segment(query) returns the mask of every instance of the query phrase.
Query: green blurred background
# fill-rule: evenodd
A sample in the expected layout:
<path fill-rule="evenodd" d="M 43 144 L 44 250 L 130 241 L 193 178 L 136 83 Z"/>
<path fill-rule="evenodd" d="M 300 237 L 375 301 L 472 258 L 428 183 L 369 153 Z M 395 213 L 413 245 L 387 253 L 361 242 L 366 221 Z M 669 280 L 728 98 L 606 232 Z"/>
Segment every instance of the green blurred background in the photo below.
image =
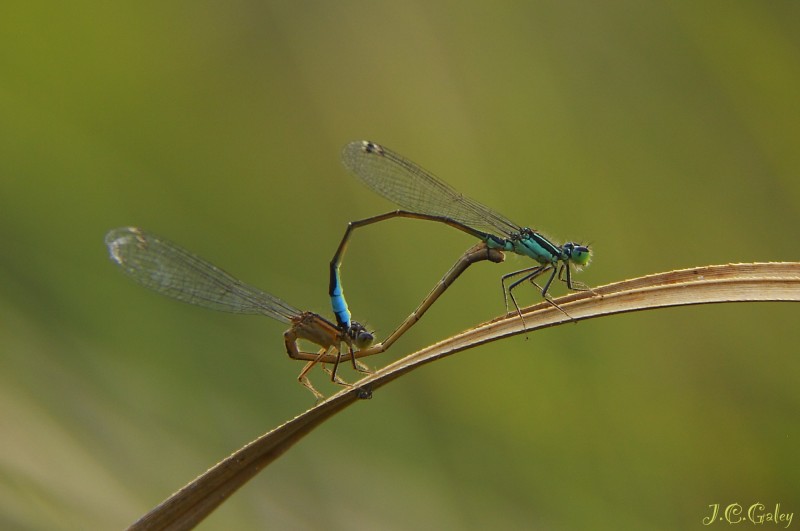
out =
<path fill-rule="evenodd" d="M 120 529 L 240 446 L 313 405 L 312 396 L 294 381 L 302 364 L 288 360 L 282 348 L 282 325 L 267 319 L 219 314 L 170 301 L 134 285 L 109 262 L 102 237 L 109 228 L 136 224 L 174 241 L 299 307 L 328 314 L 326 267 L 347 222 L 394 207 L 359 185 L 339 164 L 341 146 L 366 137 L 383 143 L 439 175 L 462 191 L 556 238 L 592 242 L 596 258 L 578 278 L 592 286 L 670 269 L 727 262 L 797 260 L 800 213 L 800 5 L 797 1 L 725 2 L 227 2 L 3 3 L 0 20 L 0 529 Z M 683 308 L 594 320 L 497 342 L 430 365 L 392 384 L 328 422 L 248 484 L 204 523 L 202 529 L 698 529 L 711 504 L 781 503 L 781 511 L 800 511 L 798 306 L 777 303 Z M 383 336 L 401 321 L 473 240 L 452 229 L 401 219 L 356 234 L 343 272 L 351 310 Z M 503 312 L 499 276 L 529 263 L 511 256 L 504 265 L 481 264 L 468 271 L 412 332 L 372 365 L 380 365 Z M 334 391 L 319 370 L 311 378 L 326 393 Z M 526 305 L 540 300 L 530 289 L 521 297 Z"/>

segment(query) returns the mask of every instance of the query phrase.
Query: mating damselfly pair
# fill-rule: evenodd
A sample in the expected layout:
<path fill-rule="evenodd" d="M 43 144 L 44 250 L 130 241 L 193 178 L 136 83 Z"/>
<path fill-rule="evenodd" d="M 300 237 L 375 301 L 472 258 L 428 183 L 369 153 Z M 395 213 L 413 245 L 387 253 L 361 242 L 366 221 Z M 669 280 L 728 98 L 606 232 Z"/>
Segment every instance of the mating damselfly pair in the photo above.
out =
<path fill-rule="evenodd" d="M 370 141 L 356 141 L 345 146 L 342 156 L 344 165 L 372 190 L 397 205 L 401 209 L 349 223 L 330 264 L 329 294 L 336 323 L 312 312 L 302 311 L 274 296 L 241 281 L 199 257 L 164 239 L 135 227 L 112 229 L 105 238 L 111 259 L 138 283 L 161 294 L 195 305 L 233 313 L 262 314 L 290 325 L 283 338 L 289 358 L 307 361 L 298 378 L 317 398 L 323 398 L 306 376 L 313 365 L 331 363 L 331 381 L 348 386 L 336 373 L 340 363 L 349 360 L 356 371 L 370 372 L 358 359 L 385 351 L 403 334 L 414 325 L 451 284 L 472 264 L 481 261 L 502 262 L 506 251 L 534 259 L 535 265 L 502 276 L 501 284 L 507 311 L 509 298 L 521 319 L 522 314 L 514 294 L 515 288 L 528 281 L 536 286 L 546 301 L 566 314 L 549 296 L 549 290 L 556 277 L 573 290 L 589 289 L 572 280 L 572 271 L 588 265 L 591 253 L 588 247 L 571 241 L 558 246 L 537 231 L 514 223 L 486 206 L 463 195 L 422 168 L 384 147 Z M 343 292 L 340 271 L 343 257 L 354 230 L 382 221 L 400 217 L 439 222 L 478 238 L 479 242 L 465 252 L 416 309 L 381 343 L 373 344 L 374 336 L 360 323 L 352 320 Z M 318 352 L 301 351 L 297 344 L 302 339 L 317 345 Z M 536 284 L 536 278 L 547 275 L 543 286 Z M 369 397 L 368 390 L 361 397 Z"/>

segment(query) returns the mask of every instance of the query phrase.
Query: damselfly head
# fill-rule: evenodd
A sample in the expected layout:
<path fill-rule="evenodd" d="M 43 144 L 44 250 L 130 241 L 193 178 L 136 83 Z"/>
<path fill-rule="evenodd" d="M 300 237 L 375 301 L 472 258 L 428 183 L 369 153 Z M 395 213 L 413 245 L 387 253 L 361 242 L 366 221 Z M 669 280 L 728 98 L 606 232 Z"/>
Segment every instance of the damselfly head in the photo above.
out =
<path fill-rule="evenodd" d="M 563 249 L 567 255 L 570 262 L 578 268 L 586 267 L 589 263 L 591 258 L 591 251 L 588 246 L 582 245 L 572 242 L 568 242 L 563 245 Z"/>
<path fill-rule="evenodd" d="M 359 349 L 364 349 L 370 346 L 374 340 L 374 335 L 358 322 L 352 321 L 348 334 L 353 341 L 353 344 Z"/>

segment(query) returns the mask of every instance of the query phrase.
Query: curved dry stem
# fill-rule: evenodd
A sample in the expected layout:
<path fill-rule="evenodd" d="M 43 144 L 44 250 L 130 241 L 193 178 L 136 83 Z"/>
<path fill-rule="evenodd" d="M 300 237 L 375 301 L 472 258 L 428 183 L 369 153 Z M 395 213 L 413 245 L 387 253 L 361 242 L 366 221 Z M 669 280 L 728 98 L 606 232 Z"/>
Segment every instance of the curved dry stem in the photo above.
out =
<path fill-rule="evenodd" d="M 424 364 L 491 341 L 571 321 L 561 312 L 549 304 L 541 303 L 523 310 L 525 329 L 516 313 L 497 318 L 407 356 L 379 370 L 356 383 L 353 388 L 342 391 L 252 442 L 219 463 L 167 499 L 137 521 L 128 529 L 191 529 L 241 486 L 317 426 L 358 399 L 367 390 L 374 390 Z M 558 299 L 557 303 L 576 321 L 619 313 L 676 306 L 729 302 L 800 301 L 800 263 L 752 263 L 701 267 L 646 276 L 596 288 L 591 292 L 574 293 Z"/>

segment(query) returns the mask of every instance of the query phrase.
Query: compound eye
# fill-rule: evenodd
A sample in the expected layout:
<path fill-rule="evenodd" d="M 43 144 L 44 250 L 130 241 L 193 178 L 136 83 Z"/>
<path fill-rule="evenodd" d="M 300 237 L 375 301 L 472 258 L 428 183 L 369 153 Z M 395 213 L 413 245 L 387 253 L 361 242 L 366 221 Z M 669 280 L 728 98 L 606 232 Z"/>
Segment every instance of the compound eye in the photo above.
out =
<path fill-rule="evenodd" d="M 583 266 L 587 265 L 589 261 L 591 256 L 591 252 L 589 248 L 585 246 L 575 246 L 571 252 L 571 261 L 579 266 Z"/>
<path fill-rule="evenodd" d="M 354 340 L 356 346 L 360 349 L 366 348 L 372 344 L 374 340 L 374 335 L 366 330 L 358 331 Z"/>

